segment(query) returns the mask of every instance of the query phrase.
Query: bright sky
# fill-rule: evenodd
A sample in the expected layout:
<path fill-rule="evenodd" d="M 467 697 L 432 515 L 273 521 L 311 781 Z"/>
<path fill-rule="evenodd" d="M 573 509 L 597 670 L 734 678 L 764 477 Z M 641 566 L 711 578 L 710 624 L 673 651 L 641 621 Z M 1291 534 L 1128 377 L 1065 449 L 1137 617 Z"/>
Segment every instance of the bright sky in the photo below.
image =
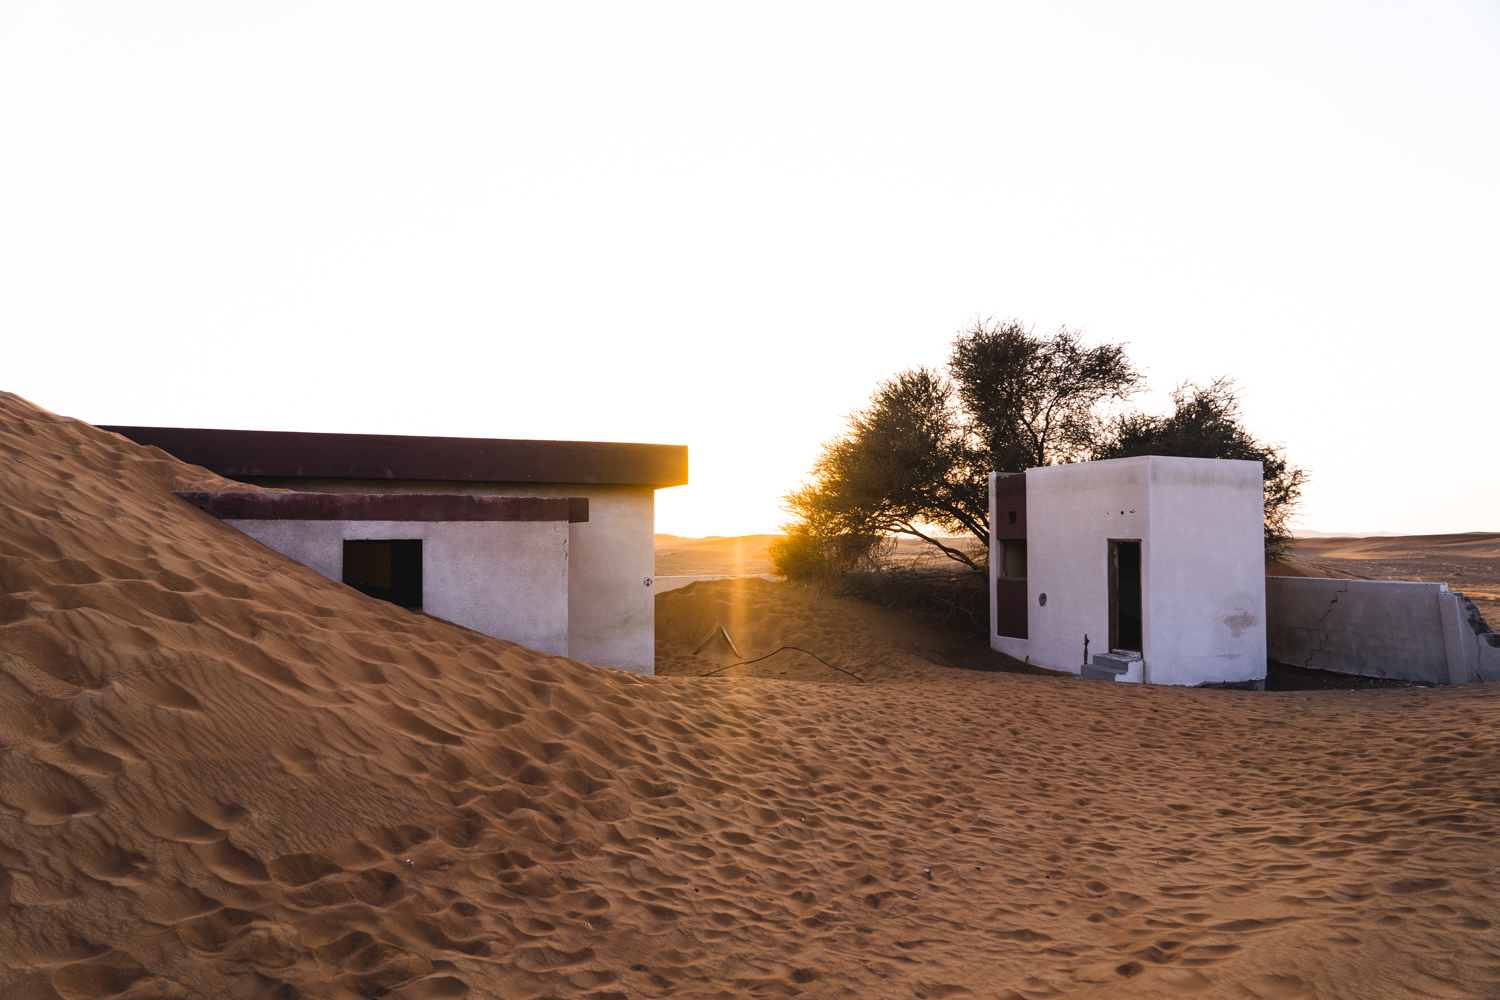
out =
<path fill-rule="evenodd" d="M 0 387 L 94 423 L 670 442 L 691 446 L 692 485 L 658 493 L 658 531 L 692 535 L 771 531 L 784 519 L 778 502 L 879 379 L 912 364 L 941 362 L 956 330 L 978 314 L 1019 317 L 1044 331 L 1075 325 L 1097 339 L 1126 341 L 1158 391 L 1186 377 L 1239 376 L 1252 431 L 1282 441 L 1313 473 L 1304 528 L 1428 532 L 1500 529 L 1500 6 L 1494 3 L 679 3 L 2 2 L 0 25 Z"/>

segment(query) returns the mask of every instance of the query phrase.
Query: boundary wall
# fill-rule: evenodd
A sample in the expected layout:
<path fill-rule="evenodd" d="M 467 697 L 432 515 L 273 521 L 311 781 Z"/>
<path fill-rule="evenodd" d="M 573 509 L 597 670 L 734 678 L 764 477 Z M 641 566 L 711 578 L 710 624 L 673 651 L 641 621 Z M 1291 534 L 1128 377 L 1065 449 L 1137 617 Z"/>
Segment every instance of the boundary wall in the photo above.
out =
<path fill-rule="evenodd" d="M 1267 652 L 1270 659 L 1293 666 L 1435 684 L 1457 684 L 1500 680 L 1500 633 L 1493 632 L 1463 593 L 1449 591 L 1447 583 L 1282 577 L 1266 577 Z"/>

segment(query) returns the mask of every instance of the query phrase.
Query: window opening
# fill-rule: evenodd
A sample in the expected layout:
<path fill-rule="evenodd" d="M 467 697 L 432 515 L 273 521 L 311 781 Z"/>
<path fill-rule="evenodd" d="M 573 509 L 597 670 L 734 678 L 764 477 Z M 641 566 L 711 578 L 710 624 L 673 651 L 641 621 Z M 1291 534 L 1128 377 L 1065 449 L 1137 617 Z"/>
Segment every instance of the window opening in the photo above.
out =
<path fill-rule="evenodd" d="M 394 540 L 353 540 L 344 542 L 343 559 L 343 582 L 365 594 L 408 608 L 420 608 L 423 602 L 422 553 L 422 539 L 398 539 Z"/>
<path fill-rule="evenodd" d="M 1001 578 L 1018 579 L 1025 579 L 1027 575 L 1027 542 L 1023 539 L 1003 539 L 1001 543 L 1000 574 Z"/>

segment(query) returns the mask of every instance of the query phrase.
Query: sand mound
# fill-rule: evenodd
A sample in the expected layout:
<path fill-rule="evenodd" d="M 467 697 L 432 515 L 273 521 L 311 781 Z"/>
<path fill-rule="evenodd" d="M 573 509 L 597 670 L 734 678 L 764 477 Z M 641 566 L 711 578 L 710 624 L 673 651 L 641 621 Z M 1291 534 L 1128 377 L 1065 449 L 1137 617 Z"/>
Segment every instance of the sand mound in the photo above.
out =
<path fill-rule="evenodd" d="M 767 534 L 728 537 L 692 538 L 658 533 L 655 537 L 655 574 L 665 576 L 707 576 L 754 575 L 770 573 L 772 568 L 766 546 L 780 536 Z"/>
<path fill-rule="evenodd" d="M 530 651 L 372 600 L 290 562 L 169 495 L 170 488 L 214 488 L 215 478 L 85 425 L 0 396 L 0 995 L 7 998 L 288 997 L 1102 997 L 1493 996 L 1500 981 L 1496 861 L 1500 702 L 1488 688 L 1291 696 L 1139 688 L 928 667 L 894 635 L 877 655 L 889 675 L 847 685 L 744 678 L 642 680 Z"/>
<path fill-rule="evenodd" d="M 842 683 L 922 677 L 922 669 L 938 662 L 933 654 L 952 644 L 952 639 L 901 614 L 881 611 L 848 599 L 819 594 L 803 586 L 749 579 L 701 582 L 657 596 L 656 661 L 659 676 L 757 676 Z M 745 660 L 761 660 L 761 665 L 733 666 Z"/>
<path fill-rule="evenodd" d="M 986 636 L 964 638 L 922 623 L 903 613 L 881 609 L 856 600 L 819 592 L 799 584 L 748 579 L 699 582 L 656 597 L 656 668 L 659 676 L 758 677 L 846 684 L 880 681 L 927 682 L 933 666 L 1064 676 L 1053 671 L 1031 667 L 988 649 Z"/>

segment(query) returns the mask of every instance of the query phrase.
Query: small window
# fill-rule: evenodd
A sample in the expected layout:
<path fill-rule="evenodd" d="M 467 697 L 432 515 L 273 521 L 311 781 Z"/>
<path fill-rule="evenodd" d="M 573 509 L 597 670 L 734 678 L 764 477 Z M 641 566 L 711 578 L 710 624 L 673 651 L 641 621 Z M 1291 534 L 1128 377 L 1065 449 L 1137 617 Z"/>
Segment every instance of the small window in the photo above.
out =
<path fill-rule="evenodd" d="M 1002 539 L 1000 557 L 1000 577 L 1010 579 L 1025 579 L 1027 575 L 1027 542 L 1023 539 Z"/>
<path fill-rule="evenodd" d="M 1014 510 L 1008 512 L 1008 525 L 1016 525 L 1018 522 L 1018 512 Z"/>
<path fill-rule="evenodd" d="M 343 555 L 343 582 L 365 594 L 408 608 L 420 608 L 423 602 L 422 543 L 421 539 L 345 541 Z"/>

